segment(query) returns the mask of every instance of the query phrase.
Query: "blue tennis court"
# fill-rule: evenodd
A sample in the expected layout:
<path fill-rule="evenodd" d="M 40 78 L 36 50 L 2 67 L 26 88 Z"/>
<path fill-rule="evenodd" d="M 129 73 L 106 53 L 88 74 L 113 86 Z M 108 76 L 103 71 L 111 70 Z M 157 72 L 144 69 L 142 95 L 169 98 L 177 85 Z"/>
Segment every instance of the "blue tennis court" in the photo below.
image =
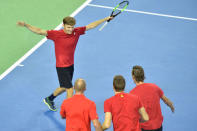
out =
<path fill-rule="evenodd" d="M 105 100 L 113 95 L 112 83 L 114 75 L 120 74 L 124 76 L 126 80 L 126 93 L 135 87 L 131 77 L 131 70 L 133 65 L 140 65 L 144 68 L 146 77 L 145 82 L 157 84 L 163 90 L 165 95 L 173 101 L 175 108 L 174 115 L 169 108 L 161 102 L 163 116 L 164 116 L 163 131 L 195 131 L 196 117 L 197 109 L 196 111 L 197 94 L 196 82 L 197 76 L 197 18 L 197 1 L 193 0 L 172 1 L 168 0 L 164 1 L 160 0 L 141 0 L 139 1 L 130 1 L 130 4 L 126 11 L 110 22 L 102 31 L 98 31 L 99 27 L 95 29 L 86 32 L 86 34 L 80 37 L 75 54 L 75 69 L 73 82 L 78 78 L 82 78 L 86 80 L 87 88 L 85 95 L 96 103 L 100 122 L 104 122 L 104 114 L 103 105 Z M 55 61 L 54 46 L 52 41 L 47 40 L 18 66 L 0 81 L 0 117 L 0 130 L 5 131 L 65 131 L 65 120 L 61 119 L 59 112 L 61 104 L 66 95 L 65 93 L 54 100 L 59 111 L 53 112 L 48 110 L 47 106 L 43 103 L 43 99 L 50 94 L 59 86 L 55 66 Z M 74 14 L 77 21 L 77 26 L 84 26 L 94 21 L 105 17 L 109 15 L 113 7 L 121 1 L 113 0 L 109 1 L 103 0 L 94 0 L 85 5 L 83 9 Z M 109 131 L 113 130 L 112 126 Z"/>

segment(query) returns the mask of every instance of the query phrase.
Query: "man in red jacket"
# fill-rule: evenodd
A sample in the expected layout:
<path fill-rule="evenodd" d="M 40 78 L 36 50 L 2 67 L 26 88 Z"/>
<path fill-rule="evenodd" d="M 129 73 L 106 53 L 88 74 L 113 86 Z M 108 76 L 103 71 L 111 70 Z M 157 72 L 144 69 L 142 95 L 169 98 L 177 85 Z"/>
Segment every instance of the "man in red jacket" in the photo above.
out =
<path fill-rule="evenodd" d="M 138 96 L 132 95 L 124 92 L 125 86 L 125 79 L 120 75 L 116 76 L 115 75 L 113 82 L 113 87 L 115 94 L 115 96 L 113 96 L 108 99 L 104 102 L 104 106 L 105 118 L 104 122 L 102 126 L 103 130 L 105 130 L 109 128 L 111 124 L 112 119 L 113 121 L 113 125 L 114 131 L 141 131 L 140 125 L 139 121 L 143 122 L 148 121 L 149 118 Z"/>
<path fill-rule="evenodd" d="M 171 109 L 172 112 L 174 112 L 174 107 L 172 102 L 166 97 L 161 89 L 157 85 L 150 83 L 144 83 L 144 81 L 145 77 L 143 68 L 140 66 L 134 66 L 132 70 L 132 76 L 133 80 L 136 85 L 136 87 L 130 91 L 130 95 L 131 94 L 138 96 L 141 100 L 149 116 L 149 121 L 142 123 L 141 124 L 142 131 L 162 131 L 162 126 L 163 118 L 160 105 L 160 99 L 162 99 L 166 105 L 168 105 Z"/>
<path fill-rule="evenodd" d="M 72 97 L 68 99 L 64 100 L 61 106 L 60 115 L 64 118 L 66 119 L 66 131 L 91 131 L 91 126 L 90 121 L 92 121 L 96 131 L 102 131 L 101 125 L 99 121 L 98 120 L 98 116 L 96 110 L 96 106 L 94 102 L 90 100 L 85 97 L 84 92 L 86 89 L 86 84 L 84 80 L 82 79 L 77 79 L 74 85 L 75 95 Z"/>

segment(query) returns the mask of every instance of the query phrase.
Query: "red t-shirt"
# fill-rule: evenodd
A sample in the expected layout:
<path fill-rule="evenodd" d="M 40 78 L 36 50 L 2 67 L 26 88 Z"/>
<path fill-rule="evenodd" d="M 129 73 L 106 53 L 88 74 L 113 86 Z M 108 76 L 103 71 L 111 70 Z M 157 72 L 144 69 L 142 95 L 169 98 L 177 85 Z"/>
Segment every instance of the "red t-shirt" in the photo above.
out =
<path fill-rule="evenodd" d="M 72 34 L 67 34 L 62 30 L 48 30 L 47 33 L 47 38 L 53 40 L 55 45 L 55 49 L 56 63 L 56 67 L 66 67 L 70 66 L 74 64 L 74 54 L 77 43 L 80 35 L 83 35 L 85 33 L 86 27 L 77 27 L 79 28 L 75 28 Z"/>
<path fill-rule="evenodd" d="M 68 99 L 64 100 L 61 106 L 60 115 L 65 118 L 66 118 L 66 131 L 91 131 L 91 120 L 92 120 L 98 119 L 98 116 L 96 112 L 96 106 L 94 102 L 88 99 L 83 95 L 74 95 L 73 97 Z"/>
<path fill-rule="evenodd" d="M 145 122 L 146 123 L 141 123 L 141 128 L 145 129 L 146 130 L 151 130 L 160 128 L 162 124 L 163 120 L 163 118 L 160 105 L 160 99 L 164 94 L 163 92 L 157 85 L 149 83 L 145 83 L 137 86 L 133 89 L 130 91 L 130 95 L 131 94 L 139 96 L 149 116 L 149 121 Z"/>
<path fill-rule="evenodd" d="M 126 93 L 119 93 L 105 101 L 104 104 L 104 112 L 111 112 L 112 116 L 113 125 L 114 131 L 141 131 L 140 125 L 139 120 L 140 122 L 140 117 L 139 110 L 142 106 L 142 104 L 139 99 L 139 97 Z"/>

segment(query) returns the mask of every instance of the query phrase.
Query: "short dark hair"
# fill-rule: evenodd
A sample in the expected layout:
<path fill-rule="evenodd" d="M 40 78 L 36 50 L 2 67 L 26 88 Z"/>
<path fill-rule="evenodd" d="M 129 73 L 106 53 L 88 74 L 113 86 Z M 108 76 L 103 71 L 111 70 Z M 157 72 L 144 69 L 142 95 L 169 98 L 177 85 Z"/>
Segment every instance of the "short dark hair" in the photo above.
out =
<path fill-rule="evenodd" d="M 113 84 L 115 91 L 124 91 L 125 87 L 125 81 L 124 77 L 120 75 L 116 75 L 113 80 Z"/>
<path fill-rule="evenodd" d="M 133 65 L 132 74 L 132 75 L 137 82 L 141 82 L 139 81 L 143 82 L 145 78 L 144 70 L 141 66 L 137 65 L 135 65 L 134 67 Z"/>
<path fill-rule="evenodd" d="M 72 17 L 68 16 L 69 17 L 65 17 L 63 20 L 63 24 L 65 25 L 65 24 L 73 26 L 76 24 L 76 20 Z"/>

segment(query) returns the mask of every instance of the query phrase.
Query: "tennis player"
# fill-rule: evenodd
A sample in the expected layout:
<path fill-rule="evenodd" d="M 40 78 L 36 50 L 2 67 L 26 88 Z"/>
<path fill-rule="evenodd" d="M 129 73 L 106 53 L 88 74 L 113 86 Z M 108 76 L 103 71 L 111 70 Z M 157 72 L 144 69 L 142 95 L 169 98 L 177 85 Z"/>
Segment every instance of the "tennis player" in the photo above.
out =
<path fill-rule="evenodd" d="M 160 99 L 162 99 L 166 105 L 168 105 L 171 109 L 172 112 L 174 112 L 174 107 L 172 102 L 166 97 L 161 89 L 157 85 L 150 83 L 144 83 L 145 76 L 144 73 L 144 69 L 140 66 L 137 65 L 133 67 L 132 72 L 132 76 L 133 80 L 136 85 L 136 87 L 130 91 L 130 94 L 132 94 L 140 97 L 145 108 L 149 116 L 149 121 L 141 124 L 142 131 L 162 131 L 162 126 L 163 118 L 160 105 Z"/>
<path fill-rule="evenodd" d="M 74 69 L 74 54 L 75 50 L 78 40 L 81 35 L 85 34 L 86 31 L 92 29 L 96 27 L 102 23 L 110 19 L 110 20 L 114 18 L 112 17 L 107 17 L 89 24 L 87 26 L 79 27 L 75 28 L 76 20 L 72 17 L 65 17 L 63 20 L 63 29 L 59 30 L 44 30 L 31 25 L 26 23 L 26 22 L 19 21 L 17 24 L 22 27 L 25 27 L 34 33 L 45 36 L 49 39 L 53 40 L 55 45 L 56 66 L 57 73 L 59 81 L 60 87 L 59 87 L 50 95 L 44 99 L 45 104 L 48 105 L 49 109 L 53 111 L 57 110 L 54 103 L 54 100 L 57 96 L 66 91 L 67 93 L 67 98 L 69 98 L 73 96 L 73 88 L 72 81 Z"/>
<path fill-rule="evenodd" d="M 66 131 L 91 131 L 91 121 L 92 121 L 96 131 L 102 131 L 102 128 L 100 123 L 98 120 L 98 116 L 96 110 L 96 106 L 94 102 L 90 100 L 85 97 L 84 92 L 86 89 L 86 84 L 84 80 L 82 79 L 77 79 L 74 85 L 75 95 L 71 98 L 64 100 L 61 106 L 60 114 L 64 120 L 65 118 L 66 120 Z"/>
<path fill-rule="evenodd" d="M 105 119 L 103 124 L 102 126 L 103 130 L 104 130 L 108 129 L 111 125 L 111 121 L 113 120 L 113 125 L 114 131 L 141 131 L 140 125 L 140 121 L 143 122 L 150 120 L 138 96 L 132 95 L 128 93 L 124 93 L 125 85 L 125 78 L 124 80 L 123 76 L 117 75 L 119 76 L 115 76 L 113 82 L 113 87 L 115 94 L 115 96 L 113 96 L 105 101 L 104 104 Z"/>

